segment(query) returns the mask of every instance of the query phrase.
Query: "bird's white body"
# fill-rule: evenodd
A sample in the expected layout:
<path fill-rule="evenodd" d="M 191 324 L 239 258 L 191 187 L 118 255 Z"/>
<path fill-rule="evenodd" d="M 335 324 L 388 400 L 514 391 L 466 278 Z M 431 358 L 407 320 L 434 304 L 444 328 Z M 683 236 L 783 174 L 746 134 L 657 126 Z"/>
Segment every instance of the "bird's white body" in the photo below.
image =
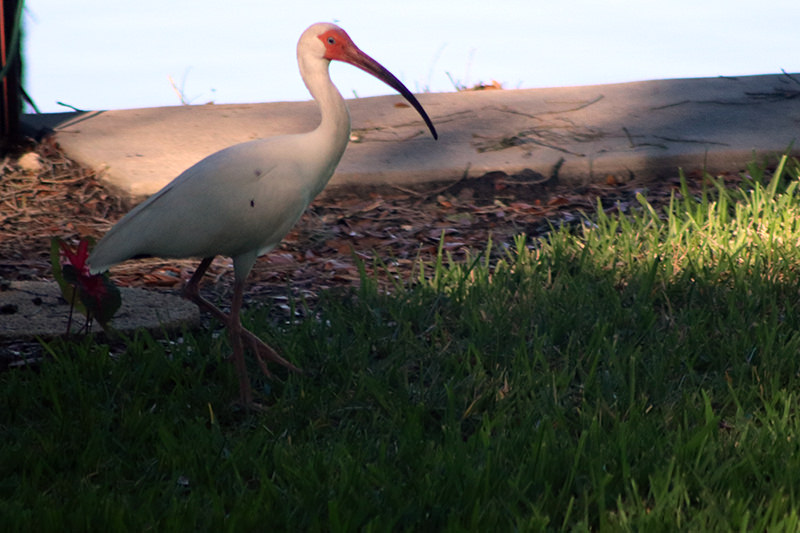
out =
<path fill-rule="evenodd" d="M 150 256 L 175 258 L 223 256 L 233 257 L 237 276 L 245 277 L 257 257 L 272 250 L 293 226 L 311 201 L 321 190 L 333 174 L 334 167 L 315 157 L 285 159 L 280 154 L 295 153 L 307 145 L 308 134 L 262 139 L 236 145 L 215 153 L 185 171 L 161 190 L 136 207 L 106 234 L 92 253 L 91 262 L 93 270 L 103 270 L 116 263 L 133 257 Z M 303 179 L 310 175 L 317 176 L 316 180 Z M 343 151 L 343 146 L 336 158 L 337 163 Z"/>
<path fill-rule="evenodd" d="M 298 58 L 301 74 L 322 112 L 320 126 L 312 132 L 261 139 L 235 145 L 210 155 L 185 171 L 162 189 L 130 212 L 104 236 L 93 251 L 89 261 L 93 272 L 98 272 L 129 258 L 147 256 L 174 258 L 228 256 L 233 258 L 237 278 L 244 279 L 258 256 L 271 251 L 293 226 L 313 199 L 329 181 L 346 147 L 350 132 L 350 118 L 345 102 L 328 77 L 329 61 L 323 58 L 321 52 L 310 54 L 308 49 L 323 48 L 318 39 L 301 39 L 298 45 Z"/>
<path fill-rule="evenodd" d="M 348 62 L 372 74 L 400 92 L 420 114 L 436 139 L 435 128 L 420 104 L 404 85 L 381 65 L 358 49 L 346 33 L 333 24 L 319 23 L 308 28 L 298 41 L 297 54 L 301 76 L 320 109 L 321 119 L 318 128 L 308 133 L 267 138 L 235 145 L 210 155 L 185 171 L 162 189 L 128 213 L 99 241 L 89 257 L 92 272 L 97 273 L 127 259 L 148 256 L 171 258 L 202 257 L 200 265 L 184 289 L 184 295 L 221 320 L 229 330 L 240 387 L 240 398 L 243 403 L 252 405 L 252 394 L 243 355 L 244 343 L 252 348 L 266 373 L 265 358 L 292 369 L 298 370 L 242 326 L 239 317 L 245 280 L 257 257 L 273 249 L 298 220 L 307 206 L 329 181 L 345 150 L 350 134 L 350 116 L 344 100 L 330 80 L 328 68 L 332 59 Z M 230 314 L 225 313 L 199 295 L 199 282 L 215 255 L 233 257 L 235 280 Z"/>

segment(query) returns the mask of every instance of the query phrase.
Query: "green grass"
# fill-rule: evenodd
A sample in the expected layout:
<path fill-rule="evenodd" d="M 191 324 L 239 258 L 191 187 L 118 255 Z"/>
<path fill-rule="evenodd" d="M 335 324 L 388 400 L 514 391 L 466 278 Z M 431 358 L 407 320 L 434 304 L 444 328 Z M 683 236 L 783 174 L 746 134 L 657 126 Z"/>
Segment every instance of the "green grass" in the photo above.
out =
<path fill-rule="evenodd" d="M 712 179 L 702 195 L 678 190 L 667 208 L 655 208 L 645 198 L 627 215 L 596 212 L 577 228 L 560 228 L 541 240 L 516 239 L 499 262 L 486 252 L 460 264 L 441 254 L 437 264 L 420 266 L 413 282 L 398 282 L 390 295 L 366 276 L 359 291 L 330 291 L 292 323 L 281 322 L 265 308 L 246 313 L 246 324 L 307 371 L 269 382 L 252 372 L 257 390 L 271 406 L 266 413 L 245 413 L 230 405 L 237 388 L 225 337 L 202 331 L 185 334 L 182 342 L 157 341 L 141 333 L 122 351 L 88 340 L 48 345 L 52 357 L 38 367 L 1 374 L 0 519 L 5 531 L 88 530 L 140 531 L 395 530 L 557 531 L 798 530 L 800 515 L 800 164 L 785 157 L 772 175 L 753 165 L 746 180 L 733 190 Z"/>

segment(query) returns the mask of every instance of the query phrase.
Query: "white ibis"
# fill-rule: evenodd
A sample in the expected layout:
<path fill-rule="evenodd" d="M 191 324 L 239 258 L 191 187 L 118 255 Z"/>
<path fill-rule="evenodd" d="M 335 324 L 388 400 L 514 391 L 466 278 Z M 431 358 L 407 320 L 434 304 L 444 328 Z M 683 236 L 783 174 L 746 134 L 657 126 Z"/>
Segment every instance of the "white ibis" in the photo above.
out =
<path fill-rule="evenodd" d="M 99 241 L 89 258 L 92 272 L 97 273 L 127 259 L 153 256 L 167 258 L 202 258 L 201 263 L 183 290 L 183 295 L 222 321 L 229 331 L 234 361 L 240 385 L 240 401 L 247 406 L 254 405 L 243 353 L 245 343 L 253 349 L 262 370 L 268 375 L 266 360 L 276 362 L 292 370 L 299 370 L 252 333 L 242 327 L 240 320 L 244 283 L 256 259 L 276 247 L 314 198 L 327 184 L 342 156 L 350 137 L 350 115 L 344 100 L 329 78 L 329 63 L 335 60 L 349 63 L 375 76 L 402 94 L 422 117 L 434 138 L 438 137 L 432 122 L 418 101 L 396 77 L 357 47 L 344 30 L 330 23 L 317 23 L 308 28 L 298 41 L 297 56 L 301 77 L 320 108 L 321 122 L 316 129 L 308 133 L 273 137 L 237 144 L 210 155 L 185 171 L 162 189 L 129 212 Z M 234 266 L 234 290 L 228 315 L 199 295 L 199 283 L 216 254 L 232 257 Z"/>

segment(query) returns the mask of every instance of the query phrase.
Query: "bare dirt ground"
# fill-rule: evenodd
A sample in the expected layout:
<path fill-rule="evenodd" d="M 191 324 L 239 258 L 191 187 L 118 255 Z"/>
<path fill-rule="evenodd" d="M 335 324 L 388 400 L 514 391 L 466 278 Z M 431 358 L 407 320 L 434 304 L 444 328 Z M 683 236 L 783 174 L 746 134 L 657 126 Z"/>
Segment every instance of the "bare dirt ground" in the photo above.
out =
<path fill-rule="evenodd" d="M 495 245 L 513 242 L 513 236 L 523 233 L 535 237 L 558 225 L 580 221 L 583 213 L 594 213 L 599 200 L 606 210 L 626 210 L 637 204 L 636 192 L 644 192 L 651 203 L 666 202 L 678 184 L 677 169 L 675 178 L 653 182 L 626 181 L 616 176 L 602 176 L 602 184 L 571 188 L 533 172 L 512 176 L 497 171 L 476 179 L 462 180 L 421 190 L 409 190 L 398 187 L 378 191 L 334 192 L 316 200 L 277 250 L 258 260 L 249 279 L 248 300 L 271 296 L 282 300 L 290 293 L 312 299 L 320 290 L 336 286 L 351 286 L 360 282 L 356 258 L 360 258 L 371 272 L 374 256 L 383 260 L 378 274 L 408 279 L 418 270 L 419 262 L 434 259 L 444 233 L 444 249 L 456 257 L 485 250 L 489 237 Z M 131 206 L 102 185 L 97 174 L 69 159 L 52 140 L 45 140 L 21 155 L 6 156 L 0 164 L 0 280 L 51 280 L 49 257 L 50 238 L 57 236 L 72 242 L 84 237 L 100 238 Z M 112 277 L 118 285 L 175 291 L 188 279 L 198 262 L 194 260 L 152 260 L 129 261 L 112 269 Z M 218 257 L 207 276 L 206 290 L 214 290 L 220 295 L 227 292 L 232 281 L 231 260 Z M 690 187 L 699 188 L 701 175 L 689 175 Z M 727 177 L 735 181 L 736 173 Z"/>

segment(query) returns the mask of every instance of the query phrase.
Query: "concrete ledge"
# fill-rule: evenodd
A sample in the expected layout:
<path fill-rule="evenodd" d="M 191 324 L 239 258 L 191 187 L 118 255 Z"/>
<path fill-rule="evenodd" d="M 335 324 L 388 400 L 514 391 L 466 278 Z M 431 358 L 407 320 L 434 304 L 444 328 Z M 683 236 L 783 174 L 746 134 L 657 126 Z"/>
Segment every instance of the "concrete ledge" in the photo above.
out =
<path fill-rule="evenodd" d="M 418 95 L 441 134 L 438 142 L 431 139 L 418 115 L 399 95 L 350 100 L 354 141 L 350 144 L 329 186 L 406 185 L 479 176 L 497 170 L 513 174 L 529 168 L 548 177 L 557 165 L 562 183 L 586 183 L 613 175 L 624 180 L 634 176 L 649 179 L 674 174 L 678 167 L 713 171 L 740 169 L 754 157 L 781 154 L 800 133 L 800 75 L 768 75 L 731 78 L 678 79 L 596 86 L 427 94 Z M 57 140 L 71 158 L 104 171 L 107 182 L 135 198 L 152 194 L 198 160 L 226 146 L 262 137 L 307 131 L 317 126 L 318 112 L 314 102 L 294 102 L 241 105 L 186 106 L 27 117 L 33 128 L 49 125 L 56 130 Z M 800 143 L 795 143 L 794 152 L 800 155 Z"/>
<path fill-rule="evenodd" d="M 9 288 L 0 292 L 0 340 L 32 340 L 38 337 L 48 339 L 65 335 L 70 307 L 62 297 L 58 285 L 54 282 L 22 281 L 11 283 Z M 184 325 L 190 326 L 199 323 L 200 317 L 198 309 L 194 304 L 175 295 L 132 288 L 121 288 L 122 305 L 112 322 L 113 327 L 119 331 L 129 333 L 140 328 L 145 328 L 157 335 L 164 331 L 179 329 Z M 73 317 L 73 330 L 77 331 L 86 321 L 80 313 L 74 312 Z M 102 329 L 96 322 L 92 328 L 93 332 L 102 333 Z"/>

